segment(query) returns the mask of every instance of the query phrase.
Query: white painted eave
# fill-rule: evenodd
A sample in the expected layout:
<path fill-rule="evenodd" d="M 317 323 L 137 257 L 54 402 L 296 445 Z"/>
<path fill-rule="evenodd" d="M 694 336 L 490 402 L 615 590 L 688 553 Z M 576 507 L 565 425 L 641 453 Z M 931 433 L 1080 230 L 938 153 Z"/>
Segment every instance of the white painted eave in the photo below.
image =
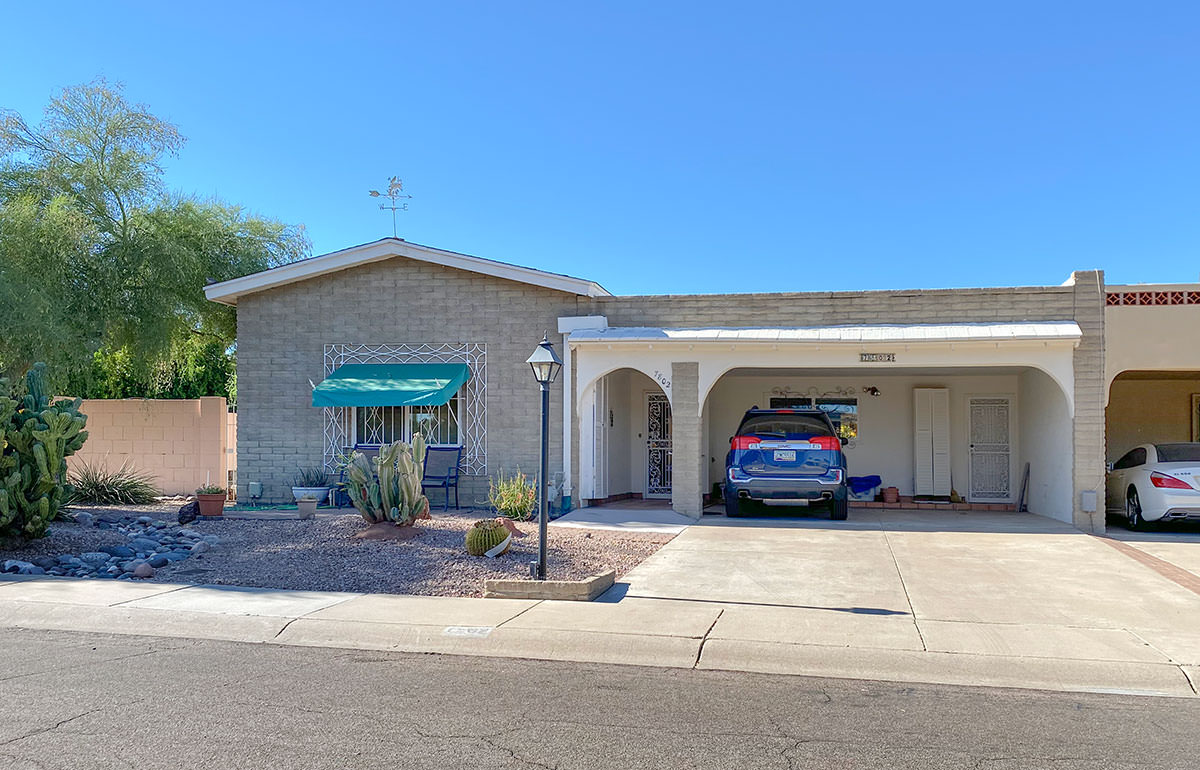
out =
<path fill-rule="evenodd" d="M 246 276 L 208 285 L 204 289 L 207 299 L 234 307 L 240 297 L 342 270 L 398 257 L 402 257 L 542 287 L 586 297 L 612 296 L 609 292 L 596 282 L 420 245 L 394 238 L 386 238 L 379 241 L 306 259 Z"/>
<path fill-rule="evenodd" d="M 1077 344 L 1083 335 L 1080 327 L 1072 321 L 973 324 L 854 325 L 775 328 L 695 328 L 613 327 L 602 329 L 584 329 L 571 331 L 569 344 L 660 343 L 692 344 L 703 343 L 785 343 L 858 344 L 979 342 L 986 343 L 1029 341 L 1044 342 L 1059 341 Z"/>

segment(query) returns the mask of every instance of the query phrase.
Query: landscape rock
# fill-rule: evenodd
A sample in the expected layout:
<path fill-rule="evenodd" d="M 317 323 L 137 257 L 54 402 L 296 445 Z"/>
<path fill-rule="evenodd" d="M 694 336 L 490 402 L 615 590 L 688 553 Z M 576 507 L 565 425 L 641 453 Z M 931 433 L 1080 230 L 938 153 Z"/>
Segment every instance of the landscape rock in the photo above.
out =
<path fill-rule="evenodd" d="M 38 565 L 29 564 L 19 570 L 19 574 L 26 575 L 42 575 L 46 574 L 46 570 Z"/>
<path fill-rule="evenodd" d="M 82 562 L 96 566 L 106 564 L 111 555 L 104 552 L 85 552 L 78 557 Z"/>
<path fill-rule="evenodd" d="M 210 550 L 211 546 L 207 541 L 201 540 L 192 545 L 190 550 L 192 554 L 202 554 Z"/>
<path fill-rule="evenodd" d="M 179 524 L 187 524 L 196 520 L 199 514 L 199 506 L 197 501 L 190 501 L 181 506 L 179 510 L 177 519 Z"/>
<path fill-rule="evenodd" d="M 127 546 L 106 546 L 99 549 L 113 556 L 128 558 L 134 556 L 134 550 Z"/>
<path fill-rule="evenodd" d="M 138 578 L 152 578 L 155 574 L 155 569 L 151 567 L 148 563 L 140 563 L 133 571 L 133 575 Z"/>
<path fill-rule="evenodd" d="M 10 559 L 3 562 L 3 572 L 8 573 L 20 573 L 23 569 L 34 566 L 29 562 L 21 560 Z"/>
<path fill-rule="evenodd" d="M 130 546 L 134 549 L 138 551 L 153 553 L 161 545 L 157 541 L 142 537 L 136 537 L 130 541 Z"/>
<path fill-rule="evenodd" d="M 75 514 L 75 520 L 80 526 L 89 527 L 93 526 L 94 521 L 94 517 L 91 513 L 85 512 L 79 512 Z"/>
<path fill-rule="evenodd" d="M 31 559 L 31 562 L 35 565 L 47 570 L 58 566 L 58 561 L 56 558 L 48 556 L 42 556 Z"/>
<path fill-rule="evenodd" d="M 154 568 L 160 568 L 166 566 L 169 562 L 168 558 L 164 555 L 160 554 L 151 558 L 147 563 Z"/>

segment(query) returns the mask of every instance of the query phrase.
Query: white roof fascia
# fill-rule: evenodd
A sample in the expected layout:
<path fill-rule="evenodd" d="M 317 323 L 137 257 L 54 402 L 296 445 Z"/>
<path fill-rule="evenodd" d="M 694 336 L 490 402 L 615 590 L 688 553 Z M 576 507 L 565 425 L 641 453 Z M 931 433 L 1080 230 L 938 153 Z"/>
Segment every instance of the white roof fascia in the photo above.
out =
<path fill-rule="evenodd" d="M 379 241 L 298 261 L 242 277 L 203 287 L 208 300 L 233 306 L 241 296 L 350 268 L 396 257 L 403 257 L 588 297 L 612 296 L 596 282 L 414 244 L 397 239 L 388 238 Z"/>
<path fill-rule="evenodd" d="M 768 343 L 848 343 L 852 344 L 970 342 L 1064 341 L 1077 344 L 1083 335 L 1080 327 L 1073 321 L 974 324 L 859 325 L 762 329 L 732 328 L 680 329 L 643 327 L 613 327 L 606 329 L 582 329 L 571 332 L 569 343 L 660 343 L 671 342 L 690 344 L 709 342 Z"/>

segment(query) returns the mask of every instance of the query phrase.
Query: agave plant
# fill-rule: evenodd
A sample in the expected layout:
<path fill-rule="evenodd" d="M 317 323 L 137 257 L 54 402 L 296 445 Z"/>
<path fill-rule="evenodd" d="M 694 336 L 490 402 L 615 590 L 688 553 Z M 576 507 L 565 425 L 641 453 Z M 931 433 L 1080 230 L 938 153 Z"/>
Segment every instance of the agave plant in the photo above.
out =
<path fill-rule="evenodd" d="M 429 502 L 421 487 L 426 444 L 424 437 L 417 433 L 410 444 L 402 440 L 382 446 L 376 458 L 370 460 L 360 452 L 354 452 L 347 463 L 344 486 L 353 505 L 369 524 L 389 521 L 400 526 L 412 525 L 416 519 L 426 517 L 429 511 Z"/>

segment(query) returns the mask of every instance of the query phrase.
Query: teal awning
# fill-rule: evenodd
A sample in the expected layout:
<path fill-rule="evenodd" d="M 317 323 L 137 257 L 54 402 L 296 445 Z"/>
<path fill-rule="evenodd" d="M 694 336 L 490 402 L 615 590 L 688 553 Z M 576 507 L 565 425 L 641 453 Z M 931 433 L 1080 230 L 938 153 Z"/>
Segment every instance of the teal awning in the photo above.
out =
<path fill-rule="evenodd" d="M 335 370 L 313 390 L 312 403 L 313 407 L 420 406 L 443 406 L 471 376 L 467 364 L 443 363 L 411 363 L 406 364 L 346 364 Z"/>

